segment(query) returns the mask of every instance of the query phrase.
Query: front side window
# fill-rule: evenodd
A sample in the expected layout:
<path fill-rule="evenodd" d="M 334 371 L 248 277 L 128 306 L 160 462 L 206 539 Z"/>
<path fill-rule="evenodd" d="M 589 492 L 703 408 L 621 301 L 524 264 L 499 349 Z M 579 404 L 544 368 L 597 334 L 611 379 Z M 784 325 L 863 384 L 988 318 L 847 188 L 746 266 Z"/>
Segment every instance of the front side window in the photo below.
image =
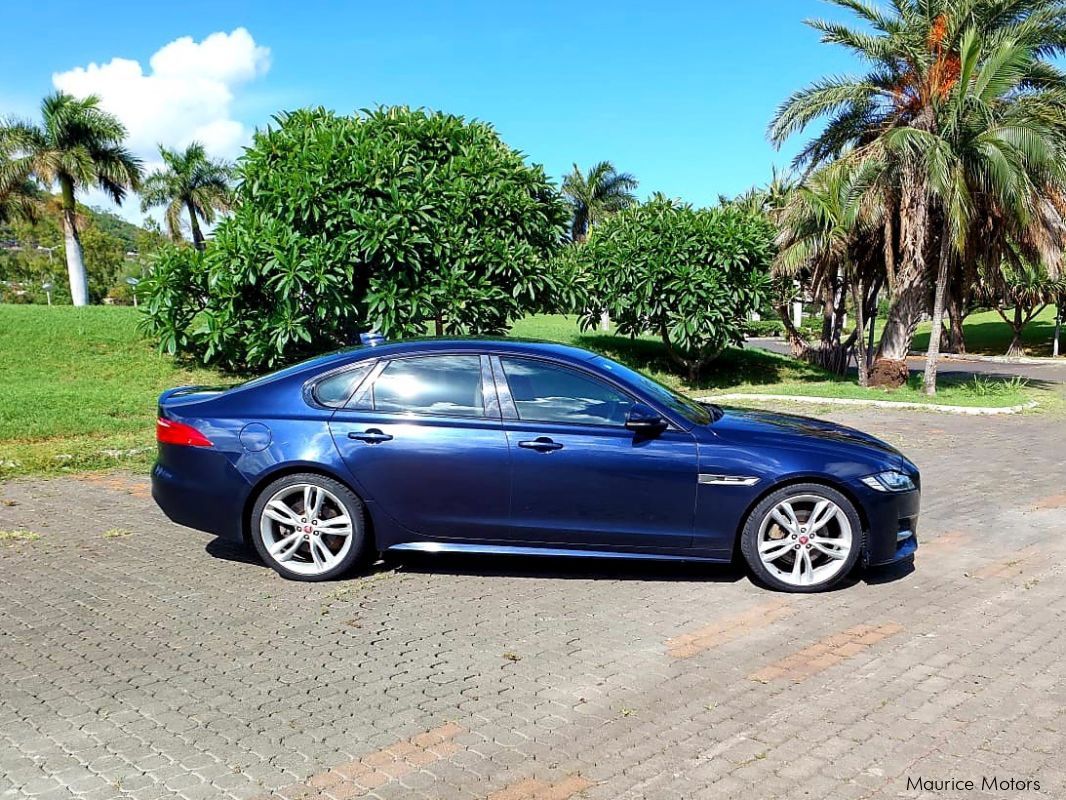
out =
<path fill-rule="evenodd" d="M 373 384 L 373 406 L 376 411 L 470 417 L 484 417 L 480 357 L 476 355 L 440 355 L 391 360 Z"/>
<path fill-rule="evenodd" d="M 597 425 L 623 426 L 633 402 L 628 396 L 603 382 L 574 370 L 538 361 L 501 357 L 501 362 L 519 418 L 524 421 Z"/>

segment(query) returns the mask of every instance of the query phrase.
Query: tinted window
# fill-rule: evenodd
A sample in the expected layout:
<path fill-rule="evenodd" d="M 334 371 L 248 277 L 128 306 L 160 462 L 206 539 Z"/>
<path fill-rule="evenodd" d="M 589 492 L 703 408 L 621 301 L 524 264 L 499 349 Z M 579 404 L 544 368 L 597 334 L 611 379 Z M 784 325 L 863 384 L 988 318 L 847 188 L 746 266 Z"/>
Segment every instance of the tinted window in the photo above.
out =
<path fill-rule="evenodd" d="M 622 426 L 633 403 L 629 397 L 605 383 L 575 371 L 541 362 L 507 358 L 500 358 L 520 420 L 530 421 Z"/>
<path fill-rule="evenodd" d="M 325 406 L 339 407 L 344 405 L 349 399 L 370 370 L 372 364 L 365 364 L 327 378 L 318 382 L 314 388 L 314 395 L 317 401 Z"/>
<path fill-rule="evenodd" d="M 652 396 L 655 400 L 682 415 L 691 422 L 701 425 L 708 424 L 713 418 L 709 408 L 644 375 L 604 357 L 598 357 L 596 360 L 599 366 L 610 371 L 624 382 L 635 384 Z"/>
<path fill-rule="evenodd" d="M 450 355 L 391 360 L 374 384 L 373 390 L 374 408 L 378 411 L 420 413 L 470 417 L 484 416 L 481 378 L 480 357 L 475 355 Z"/>

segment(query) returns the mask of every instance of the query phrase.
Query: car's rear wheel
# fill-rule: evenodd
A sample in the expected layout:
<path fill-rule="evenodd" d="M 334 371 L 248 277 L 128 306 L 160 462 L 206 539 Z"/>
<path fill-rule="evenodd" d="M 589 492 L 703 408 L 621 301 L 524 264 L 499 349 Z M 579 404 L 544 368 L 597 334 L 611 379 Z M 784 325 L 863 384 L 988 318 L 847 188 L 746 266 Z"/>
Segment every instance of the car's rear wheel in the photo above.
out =
<path fill-rule="evenodd" d="M 774 492 L 757 505 L 748 516 L 741 537 L 741 550 L 748 565 L 759 580 L 774 589 L 791 592 L 816 592 L 828 589 L 852 571 L 861 554 L 863 539 L 861 521 L 853 504 L 841 493 L 825 485 L 811 483 L 791 485 Z"/>
<path fill-rule="evenodd" d="M 252 514 L 252 539 L 262 560 L 284 577 L 304 581 L 320 581 L 338 577 L 350 569 L 362 556 L 366 542 L 364 506 L 357 496 L 344 485 L 330 478 L 312 473 L 302 473 L 282 477 L 263 489 L 254 506 Z"/>

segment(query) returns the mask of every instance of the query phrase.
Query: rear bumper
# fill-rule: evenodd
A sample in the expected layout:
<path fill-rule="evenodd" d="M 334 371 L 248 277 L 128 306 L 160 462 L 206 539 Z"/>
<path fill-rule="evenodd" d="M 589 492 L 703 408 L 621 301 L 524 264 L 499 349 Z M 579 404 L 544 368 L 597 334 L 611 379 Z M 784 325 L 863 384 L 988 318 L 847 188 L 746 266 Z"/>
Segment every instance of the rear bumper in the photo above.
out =
<path fill-rule="evenodd" d="M 913 558 L 918 546 L 917 530 L 920 507 L 920 490 L 899 493 L 877 492 L 868 490 L 863 499 L 868 523 L 868 529 L 863 557 L 865 565 L 872 566 L 892 564 Z"/>
<path fill-rule="evenodd" d="M 169 450 L 156 462 L 151 474 L 153 499 L 168 518 L 178 524 L 238 541 L 242 540 L 242 515 L 248 488 L 247 482 L 222 454 L 207 449 L 161 445 Z"/>

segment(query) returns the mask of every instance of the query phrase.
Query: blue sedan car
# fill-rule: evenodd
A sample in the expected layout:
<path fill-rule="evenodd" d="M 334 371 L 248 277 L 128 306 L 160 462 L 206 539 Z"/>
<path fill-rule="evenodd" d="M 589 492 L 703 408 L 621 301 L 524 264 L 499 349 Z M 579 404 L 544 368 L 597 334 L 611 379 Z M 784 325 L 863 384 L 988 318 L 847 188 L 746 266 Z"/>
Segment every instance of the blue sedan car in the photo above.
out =
<path fill-rule="evenodd" d="M 557 344 L 511 341 L 431 340 L 378 344 L 326 355 L 222 392 L 190 386 L 166 391 L 159 399 L 158 460 L 153 471 L 153 497 L 174 522 L 253 545 L 264 561 L 287 579 L 322 580 L 340 576 L 362 559 L 387 551 L 455 552 L 729 562 L 739 551 L 760 583 L 781 591 L 808 592 L 826 589 L 842 579 L 860 562 L 876 566 L 908 559 L 915 553 L 920 487 L 918 469 L 892 447 L 867 434 L 833 424 L 784 414 L 731 410 L 700 404 L 603 356 Z"/>

